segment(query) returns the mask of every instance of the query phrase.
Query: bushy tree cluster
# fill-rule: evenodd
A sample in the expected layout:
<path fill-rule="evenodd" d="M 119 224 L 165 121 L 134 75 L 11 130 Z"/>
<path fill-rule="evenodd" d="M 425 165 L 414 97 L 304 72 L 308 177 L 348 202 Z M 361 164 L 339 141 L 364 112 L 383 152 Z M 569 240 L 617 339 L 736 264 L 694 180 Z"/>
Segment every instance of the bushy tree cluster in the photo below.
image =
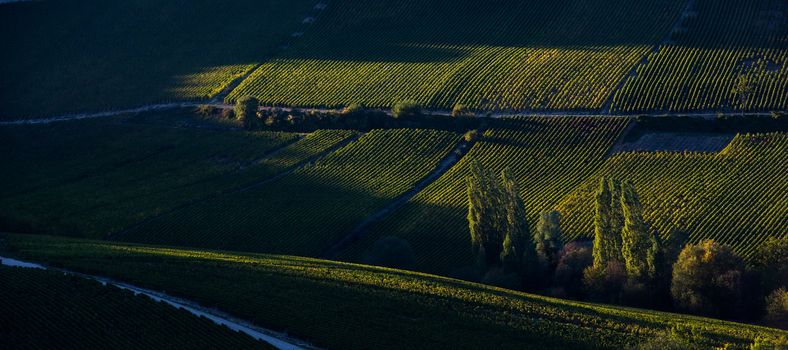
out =
<path fill-rule="evenodd" d="M 526 287 L 533 287 L 545 280 L 545 274 L 550 272 L 557 263 L 558 253 L 563 247 L 558 212 L 541 213 L 538 229 L 532 233 L 517 183 L 509 169 L 505 169 L 498 178 L 491 172 L 485 169 L 474 159 L 470 163 L 471 173 L 467 180 L 468 218 L 472 251 L 476 266 L 481 271 L 491 272 L 495 279 L 511 279 L 507 276 L 514 274 L 519 276 Z"/>
<path fill-rule="evenodd" d="M 630 181 L 602 178 L 596 195 L 595 228 L 593 255 L 593 265 L 584 272 L 584 282 L 590 297 L 597 300 L 611 302 L 623 302 L 640 305 L 653 304 L 656 298 L 664 297 L 666 286 L 665 271 L 669 268 L 664 247 L 657 232 L 650 229 L 643 219 L 643 209 L 634 186 Z"/>

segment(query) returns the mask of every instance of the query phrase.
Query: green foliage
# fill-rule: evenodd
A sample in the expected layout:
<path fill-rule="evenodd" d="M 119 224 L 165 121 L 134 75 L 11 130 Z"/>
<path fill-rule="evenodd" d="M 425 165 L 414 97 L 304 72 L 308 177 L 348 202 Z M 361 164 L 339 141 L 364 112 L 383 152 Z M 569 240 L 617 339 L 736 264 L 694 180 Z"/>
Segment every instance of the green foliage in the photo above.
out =
<path fill-rule="evenodd" d="M 587 268 L 593 264 L 592 248 L 583 246 L 573 242 L 567 244 L 561 252 L 560 257 L 553 276 L 553 284 L 562 289 L 559 294 L 578 299 L 584 296 L 584 288 L 583 284 L 584 272 Z"/>
<path fill-rule="evenodd" d="M 764 320 L 769 326 L 782 329 L 788 329 L 788 291 L 783 288 L 779 288 L 770 293 L 766 299 L 766 314 Z"/>
<path fill-rule="evenodd" d="M 616 261 L 609 261 L 604 267 L 589 266 L 583 273 L 583 283 L 586 294 L 590 300 L 600 302 L 619 304 L 622 302 L 622 294 L 628 279 L 626 267 L 622 262 Z"/>
<path fill-rule="evenodd" d="M 704 240 L 696 245 L 692 244 L 687 245 L 681 253 L 673 269 L 673 279 L 671 287 L 671 293 L 676 304 L 681 309 L 695 313 L 720 317 L 730 317 L 734 315 L 737 307 L 741 304 L 742 289 L 741 280 L 744 269 L 744 262 L 728 246 L 722 245 L 710 240 Z"/>
<path fill-rule="evenodd" d="M 392 108 L 392 116 L 396 119 L 412 119 L 420 117 L 422 114 L 422 107 L 417 102 L 410 100 L 406 100 L 395 103 Z"/>
<path fill-rule="evenodd" d="M 642 208 L 640 201 L 633 184 L 629 181 L 625 181 L 622 185 L 621 206 L 623 212 L 624 224 L 621 232 L 622 244 L 622 253 L 628 276 L 637 280 L 644 281 L 653 279 L 656 275 L 656 255 L 659 254 L 661 249 L 658 238 L 650 231 L 643 219 L 642 214 Z"/>
<path fill-rule="evenodd" d="M 782 237 L 773 237 L 767 240 L 760 247 L 754 255 L 751 262 L 754 268 L 762 273 L 765 290 L 768 292 L 780 288 L 788 288 L 788 236 Z"/>
<path fill-rule="evenodd" d="M 465 133 L 463 137 L 466 142 L 476 142 L 480 140 L 482 136 L 481 135 L 478 130 L 470 130 Z"/>
<path fill-rule="evenodd" d="M 255 128 L 258 124 L 257 112 L 259 105 L 259 101 L 255 98 L 251 96 L 246 96 L 237 100 L 234 109 L 234 114 L 237 119 L 239 119 L 247 130 Z"/>
<path fill-rule="evenodd" d="M 424 274 L 289 256 L 250 254 L 153 247 L 105 242 L 73 240 L 43 236 L 7 235 L 8 246 L 18 256 L 67 268 L 111 277 L 215 306 L 239 318 L 251 320 L 272 329 L 287 329 L 289 333 L 323 348 L 356 349 L 373 347 L 379 349 L 423 348 L 425 344 L 434 349 L 482 348 L 490 346 L 490 339 L 495 339 L 495 349 L 597 349 L 626 348 L 660 336 L 679 324 L 699 331 L 681 337 L 708 349 L 728 343 L 735 349 L 744 349 L 760 337 L 771 339 L 788 336 L 785 331 L 684 315 L 574 302 L 506 290 Z"/>
<path fill-rule="evenodd" d="M 619 218 L 624 218 L 619 214 L 621 211 L 621 200 L 615 200 L 620 198 L 620 184 L 605 178 L 601 178 L 599 182 L 599 188 L 595 197 L 596 201 L 594 221 L 594 265 L 596 269 L 602 269 L 611 262 L 623 262 L 622 251 L 622 239 Z"/>
<path fill-rule="evenodd" d="M 198 317 L 164 303 L 154 301 L 144 296 L 135 295 L 131 292 L 80 277 L 42 270 L 0 266 L 0 279 L 3 283 L 0 293 L 0 324 L 3 330 L 0 346 L 5 349 L 106 349 L 110 347 L 114 349 L 267 349 L 273 348 L 246 335 L 215 324 L 207 319 Z"/>
<path fill-rule="evenodd" d="M 563 250 L 564 246 L 560 223 L 560 213 L 556 211 L 544 211 L 540 213 L 536 231 L 534 233 L 534 238 L 537 254 L 542 261 L 553 270 L 558 263 L 559 257 L 559 253 Z"/>
<path fill-rule="evenodd" d="M 471 246 L 475 262 L 478 268 L 483 270 L 500 264 L 500 259 L 505 234 L 506 222 L 502 222 L 505 217 L 507 208 L 501 208 L 504 203 L 502 199 L 503 193 L 498 182 L 493 173 L 485 169 L 476 161 L 472 159 L 470 167 L 470 175 L 467 179 L 468 213 L 468 221 L 471 240 Z M 509 247 L 513 244 L 510 236 Z"/>
<path fill-rule="evenodd" d="M 366 108 L 363 104 L 357 103 L 353 103 L 343 108 L 341 114 L 347 116 L 357 116 L 362 114 L 366 112 Z"/>
<path fill-rule="evenodd" d="M 467 178 L 471 171 L 471 159 L 476 159 L 486 168 L 497 173 L 508 167 L 520 186 L 520 193 L 529 222 L 537 223 L 539 213 L 558 204 L 564 194 L 570 193 L 598 170 L 612 144 L 629 122 L 627 118 L 567 118 L 531 117 L 527 118 L 503 118 L 492 121 L 483 138 L 479 140 L 457 164 L 415 196 L 402 208 L 370 229 L 369 235 L 343 255 L 342 259 L 358 261 L 365 250 L 381 237 L 387 235 L 394 235 L 408 240 L 416 251 L 419 270 L 442 274 L 451 274 L 457 267 L 472 265 L 474 256 L 468 246 L 469 228 L 467 218 L 468 211 Z"/>
<path fill-rule="evenodd" d="M 538 283 L 538 279 L 542 277 L 538 273 L 538 259 L 533 238 L 517 184 L 513 177 L 511 170 L 507 168 L 503 170 L 501 177 L 502 189 L 500 203 L 505 212 L 504 235 L 503 247 L 500 255 L 500 259 L 505 271 L 520 273 L 525 278 L 532 279 L 531 283 Z"/>
<path fill-rule="evenodd" d="M 470 109 L 466 106 L 461 104 L 456 104 L 452 109 L 451 116 L 455 118 L 473 118 L 475 117 L 475 113 Z"/>

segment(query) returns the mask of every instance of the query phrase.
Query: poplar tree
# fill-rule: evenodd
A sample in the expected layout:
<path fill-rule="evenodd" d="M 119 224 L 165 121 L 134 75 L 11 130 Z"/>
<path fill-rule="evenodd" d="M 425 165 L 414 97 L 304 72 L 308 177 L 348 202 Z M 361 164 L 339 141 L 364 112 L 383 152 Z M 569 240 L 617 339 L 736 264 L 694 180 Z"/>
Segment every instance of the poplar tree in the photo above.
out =
<path fill-rule="evenodd" d="M 528 275 L 535 271 L 537 264 L 537 259 L 533 239 L 527 219 L 523 202 L 519 193 L 519 189 L 513 177 L 509 168 L 502 171 L 501 178 L 502 187 L 501 200 L 505 211 L 504 218 L 504 239 L 500 256 L 501 262 L 506 272 L 519 272 L 524 275 Z"/>
<path fill-rule="evenodd" d="M 611 197 L 610 223 L 611 235 L 610 233 L 611 244 L 610 251 L 613 252 L 613 260 L 622 261 L 623 259 L 621 255 L 622 243 L 621 234 L 624 223 L 623 210 L 621 202 L 622 192 L 622 184 L 618 179 L 612 178 L 609 181 L 610 185 Z"/>
<path fill-rule="evenodd" d="M 658 261 L 658 255 L 660 251 L 660 243 L 657 235 L 650 231 L 643 219 L 642 212 L 642 207 L 632 182 L 626 181 L 622 185 L 621 205 L 624 218 L 624 223 L 621 234 L 622 240 L 622 255 L 624 259 L 624 263 L 629 277 L 639 280 L 649 280 L 655 277 Z"/>
<path fill-rule="evenodd" d="M 620 186 L 616 186 L 613 181 L 603 178 L 600 181 L 599 188 L 596 194 L 596 208 L 594 221 L 595 231 L 593 254 L 593 266 L 596 268 L 605 268 L 609 262 L 618 261 L 622 261 L 621 250 L 621 238 L 620 231 L 617 219 L 620 208 L 620 201 L 613 203 L 614 191 L 617 198 Z"/>
<path fill-rule="evenodd" d="M 484 269 L 489 266 L 498 264 L 503 242 L 502 233 L 500 201 L 501 191 L 494 176 L 489 172 L 484 170 L 476 160 L 471 160 L 470 165 L 471 174 L 467 179 L 468 211 L 468 218 L 472 247 L 472 251 L 478 267 Z"/>
<path fill-rule="evenodd" d="M 562 232 L 560 225 L 560 214 L 557 210 L 540 212 L 540 217 L 534 237 L 537 255 L 541 260 L 545 261 L 547 266 L 554 267 L 557 263 L 559 253 L 563 248 Z"/>

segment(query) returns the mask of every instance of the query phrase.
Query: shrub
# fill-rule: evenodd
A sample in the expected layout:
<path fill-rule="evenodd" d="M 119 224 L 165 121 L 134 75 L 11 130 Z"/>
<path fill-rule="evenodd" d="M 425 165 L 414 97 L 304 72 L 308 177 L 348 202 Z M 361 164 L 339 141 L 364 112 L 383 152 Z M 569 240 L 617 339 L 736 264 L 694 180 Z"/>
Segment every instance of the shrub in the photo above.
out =
<path fill-rule="evenodd" d="M 361 104 L 357 103 L 354 103 L 349 105 L 342 109 L 341 114 L 347 116 L 355 116 L 364 114 L 366 111 L 365 107 Z"/>
<path fill-rule="evenodd" d="M 363 260 L 366 264 L 403 269 L 412 269 L 415 265 L 415 255 L 413 250 L 409 243 L 405 240 L 394 236 L 386 236 L 379 239 L 372 247 Z"/>
<path fill-rule="evenodd" d="M 235 118 L 234 110 L 230 109 L 222 109 L 222 111 L 220 115 L 222 119 L 230 120 Z"/>
<path fill-rule="evenodd" d="M 216 112 L 217 108 L 213 106 L 202 104 L 204 105 L 200 105 L 195 108 L 195 113 L 203 117 L 208 117 L 213 116 Z"/>
<path fill-rule="evenodd" d="M 468 108 L 467 106 L 460 104 L 456 104 L 453 108 L 451 114 L 452 117 L 457 118 L 473 118 L 475 117 L 475 113 Z"/>
<path fill-rule="evenodd" d="M 416 101 L 407 100 L 395 103 L 392 109 L 392 114 L 395 119 L 401 119 L 416 118 L 422 116 L 422 108 Z"/>
<path fill-rule="evenodd" d="M 583 295 L 583 278 L 584 270 L 590 266 L 593 262 L 592 252 L 591 248 L 575 241 L 566 245 L 559 254 L 558 264 L 555 271 L 553 279 L 556 286 L 562 289 L 565 294 L 570 297 L 580 299 Z"/>
<path fill-rule="evenodd" d="M 259 105 L 259 101 L 254 97 L 250 96 L 246 96 L 241 98 L 237 101 L 234 109 L 235 115 L 243 124 L 245 128 L 250 129 L 256 126 L 257 122 L 257 112 Z"/>
<path fill-rule="evenodd" d="M 622 291 L 627 280 L 627 272 L 623 263 L 616 261 L 610 261 L 603 268 L 591 266 L 584 271 L 583 282 L 586 292 L 590 299 L 594 301 L 610 303 L 620 303 Z"/>
<path fill-rule="evenodd" d="M 470 130 L 464 134 L 464 140 L 467 142 L 474 142 L 478 141 L 481 137 L 480 133 L 476 130 Z"/>
<path fill-rule="evenodd" d="M 671 294 L 677 307 L 688 312 L 717 317 L 731 317 L 737 314 L 741 301 L 743 284 L 744 266 L 743 260 L 732 251 L 730 247 L 719 244 L 711 240 L 705 240 L 696 245 L 689 244 L 681 252 L 677 261 L 674 266 L 671 290 Z"/>
<path fill-rule="evenodd" d="M 778 328 L 784 329 L 788 329 L 788 291 L 783 288 L 779 288 L 770 294 L 766 299 L 766 314 L 764 320 L 767 325 Z"/>
<path fill-rule="evenodd" d="M 764 286 L 768 293 L 779 288 L 788 288 L 788 237 L 774 237 L 769 239 L 764 243 L 760 247 L 752 262 L 753 267 L 762 274 Z"/>

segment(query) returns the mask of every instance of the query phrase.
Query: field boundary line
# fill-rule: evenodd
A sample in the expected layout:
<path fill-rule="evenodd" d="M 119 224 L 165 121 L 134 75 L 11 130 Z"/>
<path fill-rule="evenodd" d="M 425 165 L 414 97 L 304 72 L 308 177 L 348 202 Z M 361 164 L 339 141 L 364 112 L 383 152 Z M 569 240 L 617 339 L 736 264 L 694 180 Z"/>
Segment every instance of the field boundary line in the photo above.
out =
<path fill-rule="evenodd" d="M 255 72 L 261 68 L 265 63 L 276 57 L 282 52 L 286 50 L 292 45 L 294 41 L 299 39 L 308 28 L 312 27 L 319 17 L 319 15 L 325 11 L 329 4 L 329 0 L 319 0 L 306 15 L 300 23 L 302 28 L 297 32 L 293 33 L 288 37 L 290 41 L 285 41 L 279 44 L 278 51 L 271 52 L 267 57 L 261 57 L 260 62 L 255 65 L 243 74 L 231 81 L 226 85 L 217 93 L 209 99 L 211 103 L 224 103 L 226 98 Z"/>
<path fill-rule="evenodd" d="M 468 141 L 462 137 L 453 148 L 437 165 L 432 171 L 420 180 L 410 189 L 397 197 L 384 207 L 369 216 L 359 224 L 347 235 L 334 244 L 319 256 L 324 259 L 333 260 L 343 251 L 366 236 L 370 227 L 386 218 L 400 209 L 415 196 L 451 169 L 465 156 L 476 141 Z"/>
<path fill-rule="evenodd" d="M 625 85 L 629 80 L 636 77 L 638 69 L 646 65 L 650 62 L 648 58 L 661 52 L 662 47 L 671 43 L 673 35 L 679 31 L 683 26 L 686 19 L 689 18 L 695 3 L 695 0 L 687 0 L 686 4 L 668 32 L 662 40 L 650 50 L 646 52 L 638 63 L 634 64 L 632 68 L 622 78 L 605 101 L 600 109 L 600 114 L 610 114 L 612 107 L 614 97 Z"/>

